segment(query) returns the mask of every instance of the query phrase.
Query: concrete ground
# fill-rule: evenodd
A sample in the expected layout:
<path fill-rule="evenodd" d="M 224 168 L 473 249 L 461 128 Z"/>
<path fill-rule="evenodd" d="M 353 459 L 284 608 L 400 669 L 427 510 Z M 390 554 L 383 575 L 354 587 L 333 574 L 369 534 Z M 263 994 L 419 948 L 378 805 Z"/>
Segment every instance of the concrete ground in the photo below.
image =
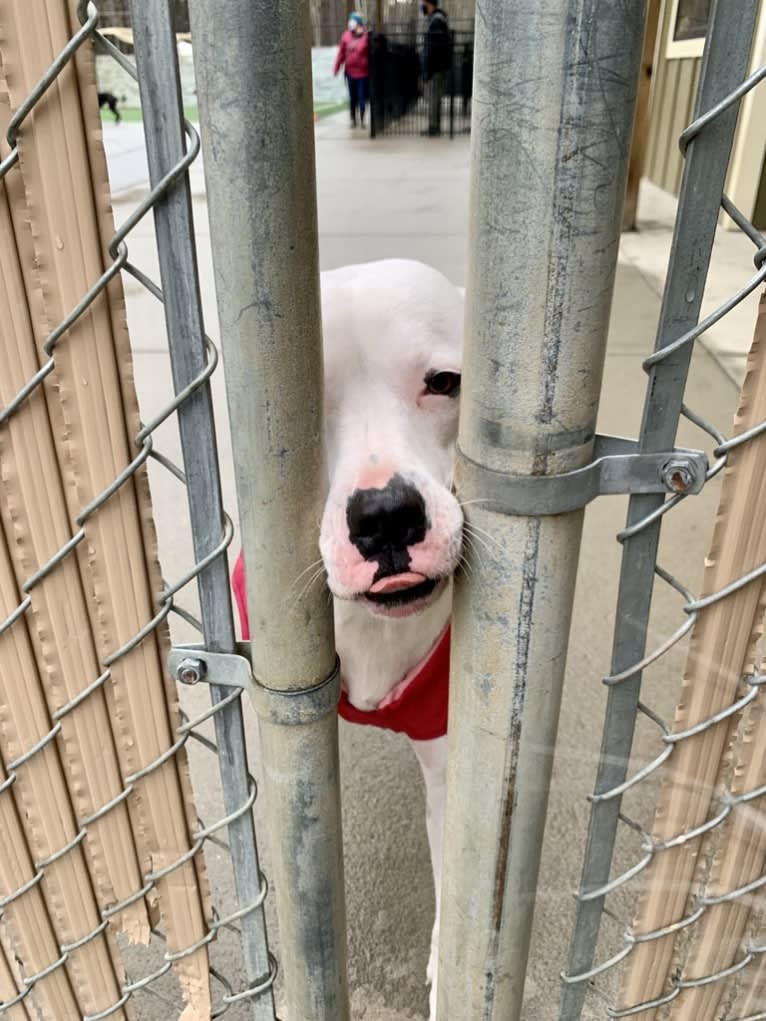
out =
<path fill-rule="evenodd" d="M 433 904 L 419 772 L 406 742 L 397 735 L 341 724 L 341 734 L 351 990 L 354 1021 L 419 1021 L 428 1009 L 424 975 Z M 531 1021 L 553 1021 L 557 1012 L 560 971 L 566 967 L 567 943 L 588 818 L 587 794 L 592 788 L 606 694 L 600 679 L 608 670 L 620 555 L 614 536 L 624 521 L 626 500 L 611 497 L 593 503 L 587 512 L 575 610 L 527 984 L 526 1017 Z M 432 264 L 458 284 L 465 280 L 469 140 L 395 138 L 372 141 L 350 131 L 341 115 L 319 123 L 316 128 L 321 268 L 391 256 L 414 257 Z M 671 234 L 673 201 L 647 184 L 642 195 L 639 232 L 622 237 L 598 428 L 602 431 L 635 436 L 639 426 L 646 380 L 640 362 L 652 349 Z M 752 300 L 715 330 L 695 355 L 687 399 L 724 431 L 730 430 L 755 314 Z M 169 398 L 170 382 L 164 331 L 156 304 L 129 280 L 126 286 L 135 351 L 135 376 L 145 420 Z M 716 482 L 665 519 L 661 561 L 693 589 L 698 582 L 717 502 Z M 118 221 L 124 219 L 147 188 L 138 126 L 122 124 L 105 130 Z M 154 504 L 165 577 L 174 578 L 191 560 L 179 484 L 153 473 Z M 719 232 L 705 307 L 740 286 L 752 272 L 750 245 L 736 235 Z M 203 183 L 199 166 L 192 173 L 202 284 L 210 334 L 217 335 Z M 684 650 L 676 649 L 647 674 L 644 700 L 664 713 L 671 713 Z M 201 816 L 209 820 L 217 814 L 215 768 L 195 754 L 192 765 Z M 226 503 L 236 509 L 221 374 L 214 379 Z M 676 628 L 680 615 L 678 595 L 659 589 L 652 617 L 651 641 L 656 642 Z M 131 257 L 142 266 L 154 267 L 150 220 L 146 220 L 129 240 Z M 231 887 L 214 848 L 208 858 L 213 884 L 226 909 Z M 236 986 L 240 976 L 234 944 L 218 949 L 217 965 Z M 657 743 L 650 727 L 638 726 L 636 765 L 656 755 Z M 651 816 L 652 790 L 636 794 L 627 810 L 646 821 Z M 621 928 L 606 922 L 601 958 L 619 949 Z M 247 706 L 247 722 L 254 772 L 259 764 L 254 716 Z M 637 844 L 627 839 L 618 848 L 618 866 L 637 860 Z M 157 444 L 172 454 L 178 447 L 174 426 L 164 426 Z M 682 428 L 680 443 L 706 445 L 692 429 Z M 190 709 L 204 705 L 205 693 L 194 690 L 186 697 Z M 259 808 L 261 847 L 268 872 L 267 835 Z M 595 993 L 584 1016 L 605 1016 Z M 629 919 L 630 901 L 611 905 Z M 144 1017 L 160 1016 L 147 998 Z M 279 955 L 276 930 L 271 939 Z"/>

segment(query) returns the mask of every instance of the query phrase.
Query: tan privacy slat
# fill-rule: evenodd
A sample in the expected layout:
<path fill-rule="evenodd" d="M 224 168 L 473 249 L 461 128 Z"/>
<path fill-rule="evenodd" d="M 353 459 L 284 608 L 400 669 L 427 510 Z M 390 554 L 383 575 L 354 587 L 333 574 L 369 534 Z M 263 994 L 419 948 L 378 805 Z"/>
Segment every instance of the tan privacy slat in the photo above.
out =
<path fill-rule="evenodd" d="M 766 1011 L 766 955 L 761 955 L 756 962 L 751 965 L 746 974 L 746 980 L 740 983 L 739 995 L 735 998 L 728 1015 L 733 1019 L 746 1018 Z"/>
<path fill-rule="evenodd" d="M 705 841 L 705 845 L 716 843 L 710 878 L 703 889 L 708 897 L 717 897 L 738 889 L 760 878 L 766 867 L 766 832 L 763 801 L 758 799 L 736 806 L 730 825 L 725 824 L 721 833 Z M 694 979 L 717 973 L 744 959 L 746 951 L 745 938 L 754 905 L 763 894 L 762 890 L 732 901 L 710 906 L 698 925 L 693 927 L 683 969 L 683 979 Z M 734 796 L 758 789 L 766 783 L 766 709 L 762 695 L 745 712 L 733 735 L 732 761 L 726 772 L 731 774 L 731 782 L 725 786 Z M 720 981 L 701 987 L 684 990 L 672 1006 L 670 1014 L 673 1021 L 711 1021 L 719 1016 L 718 1009 L 727 987 L 726 982 Z M 740 985 L 746 986 L 755 979 L 755 965 L 751 966 L 739 976 Z M 707 848 L 703 847 L 700 857 L 705 860 Z"/>
<path fill-rule="evenodd" d="M 12 952 L 6 949 L 7 942 L 3 938 L 2 920 L 0 923 L 0 1004 L 7 1004 L 13 1001 L 22 989 L 22 984 L 18 975 L 14 973 L 13 967 L 15 963 Z M 4 1016 L 9 1021 L 29 1021 L 30 1016 L 23 1000 L 11 1007 L 6 1007 L 6 1012 Z"/>
<path fill-rule="evenodd" d="M 0 750 L 7 763 L 36 745 L 53 726 L 40 682 L 39 666 L 52 708 L 62 705 L 99 675 L 84 608 L 77 615 L 79 582 L 71 559 L 33 590 L 33 609 L 0 638 Z M 42 392 L 36 392 L 0 430 L 0 515 L 7 543 L 0 538 L 0 620 L 4 620 L 19 605 L 18 581 L 30 576 L 70 535 Z M 56 744 L 50 744 L 20 767 L 12 790 L 26 823 L 27 837 L 35 859 L 41 861 L 69 844 L 78 832 L 66 783 L 68 777 L 78 815 L 83 818 L 120 792 L 121 784 L 114 754 L 109 755 L 109 727 L 102 696 L 90 699 L 62 721 L 61 745 L 68 766 L 64 773 Z M 7 310 L 0 338 L 0 406 L 5 406 L 36 369 L 35 349 L 4 185 L 0 190 L 0 306 Z M 101 921 L 82 847 L 77 847 L 46 868 L 43 889 L 60 942 L 73 942 L 96 930 Z M 102 907 L 141 888 L 125 812 L 122 808 L 115 819 L 92 824 L 85 849 L 90 853 Z M 120 998 L 120 975 L 115 972 L 105 934 L 72 953 L 68 965 L 79 1001 L 90 1014 L 108 1008 Z M 35 632 L 37 664 L 26 628 L 27 620 Z M 0 122 L 4 132 L 9 108 L 0 100 Z M 12 192 L 18 183 L 12 174 L 6 179 Z"/>
<path fill-rule="evenodd" d="M 42 391 L 38 390 L 8 421 L 0 432 L 3 469 L 0 481 L 0 512 L 19 587 L 72 537 L 57 465 L 55 448 Z M 67 704 L 102 673 L 91 636 L 88 614 L 75 560 L 70 555 L 31 592 L 30 624 L 35 637 L 34 648 L 51 712 Z M 0 339 L 0 406 L 6 406 L 37 370 L 37 358 L 26 295 L 34 295 L 34 250 L 25 219 L 23 186 L 20 177 L 12 172 L 5 178 L 11 205 L 15 213 L 18 248 L 4 188 L 0 190 L 0 306 L 8 310 Z M 84 819 L 114 799 L 123 788 L 103 691 L 97 691 L 61 720 L 66 775 L 77 818 Z M 126 806 L 122 804 L 89 826 L 86 848 L 100 907 L 106 907 L 125 900 L 144 885 L 136 860 Z M 116 916 L 113 923 L 135 940 L 148 941 L 150 925 L 144 901 L 138 901 Z M 5 132 L 9 110 L 0 97 L 0 129 Z M 56 849 L 52 846 L 38 856 L 42 858 Z M 36 740 L 51 726 L 46 723 Z"/>
<path fill-rule="evenodd" d="M 10 763 L 37 745 L 50 732 L 50 723 L 38 677 L 24 618 L 20 618 L 0 636 L 0 753 L 5 763 Z M 11 789 L 20 817 L 24 819 L 28 844 L 36 861 L 40 862 L 67 846 L 77 833 L 56 744 L 53 740 L 15 769 L 16 779 Z M 45 900 L 59 945 L 65 945 L 82 939 L 95 931 L 101 922 L 81 846 L 77 846 L 46 867 L 39 888 Z M 70 953 L 65 966 L 83 1013 L 95 1014 L 114 1005 L 121 997 L 120 983 L 107 942 L 107 934 L 103 933 Z M 18 605 L 19 601 L 6 542 L 0 537 L 0 619 L 5 620 Z M 125 1018 L 126 1014 L 119 1010 L 113 1017 Z M 7 462 L 3 450 L 3 468 Z M 20 844 L 25 838 L 19 833 Z"/>
<path fill-rule="evenodd" d="M 94 201 L 104 266 L 112 262 L 108 250 L 115 231 L 110 189 L 104 152 L 101 117 L 97 101 L 97 85 L 92 51 L 86 47 L 79 50 L 74 61 L 83 102 L 81 111 L 88 143 L 87 152 L 90 167 L 92 195 Z M 136 436 L 141 426 L 132 370 L 132 352 L 121 276 L 117 276 L 108 284 L 107 293 L 115 357 L 120 370 L 120 384 L 128 436 Z M 142 466 L 133 478 L 139 507 L 144 556 L 152 593 L 159 591 L 163 585 L 147 470 Z M 176 758 L 181 779 L 189 831 L 193 831 L 198 824 L 186 754 L 183 750 Z M 212 918 L 212 903 L 207 872 L 201 855 L 194 859 L 198 887 L 206 918 Z M 163 670 L 163 678 L 166 683 L 166 699 L 175 720 L 178 712 L 177 691 L 173 679 Z M 170 640 L 167 625 L 163 622 L 157 630 L 162 662 L 166 661 Z M 77 0 L 69 0 L 70 35 L 74 35 L 78 28 Z"/>
<path fill-rule="evenodd" d="M 736 698 L 741 678 L 752 658 L 762 619 L 762 580 L 757 579 L 727 598 L 701 611 L 692 631 L 686 667 L 673 726 L 674 731 L 683 731 L 729 706 Z M 711 595 L 766 562 L 766 515 L 758 511 L 766 506 L 766 435 L 762 435 L 731 451 L 724 476 L 710 554 L 705 563 L 702 596 Z M 728 736 L 728 721 L 724 721 L 680 742 L 665 769 L 657 803 L 652 836 L 655 842 L 667 841 L 704 823 L 709 815 L 719 768 Z M 640 935 L 684 918 L 700 846 L 700 838 L 678 847 L 658 852 L 644 876 L 634 929 Z M 629 958 L 618 1003 L 624 1008 L 656 998 L 666 989 L 674 947 L 672 935 L 637 945 Z M 754 354 L 751 360 L 734 426 L 737 435 L 766 419 L 766 375 Z M 763 336 L 765 309 L 762 297 L 753 349 L 757 350 Z M 654 1017 L 656 1010 L 647 1010 L 633 1016 L 643 1021 Z"/>
<path fill-rule="evenodd" d="M 704 841 L 699 855 L 702 862 L 710 861 L 710 872 L 702 892 L 709 897 L 718 897 L 740 888 L 760 878 L 766 868 L 766 829 L 764 825 L 764 798 L 737 805 L 719 834 L 714 830 Z M 683 979 L 694 979 L 717 973 L 744 959 L 743 942 L 755 900 L 764 894 L 760 891 L 733 901 L 710 906 L 698 925 L 692 928 L 688 945 L 684 947 Z M 723 759 L 716 789 L 725 790 L 735 797 L 760 788 L 766 784 L 766 709 L 764 691 L 760 688 L 758 698 L 731 725 L 729 747 Z M 766 298 L 762 297 L 736 426 L 740 430 L 766 416 Z M 674 1021 L 713 1021 L 727 987 L 725 982 L 717 982 L 702 987 L 685 990 L 673 1004 L 670 1014 Z M 741 975 L 742 984 L 747 985 L 755 971 L 753 967 Z"/>
<path fill-rule="evenodd" d="M 8 934 L 16 955 L 23 962 L 25 975 L 36 975 L 60 959 L 60 954 L 49 916 L 38 884 L 10 903 L 3 909 L 3 924 Z M 25 840 L 20 818 L 17 814 L 10 789 L 6 789 L 0 796 L 0 900 L 8 897 L 34 879 L 35 871 Z M 29 997 L 45 1021 L 81 1021 L 81 1015 L 66 972 L 59 966 L 36 983 Z M 0 760 L 0 786 L 7 780 L 7 774 Z"/>
<path fill-rule="evenodd" d="M 90 164 L 76 78 L 70 64 L 35 109 L 32 123 L 23 127 L 19 139 L 20 163 L 47 321 L 33 324 L 39 339 L 75 305 L 104 270 L 100 238 L 90 185 Z M 110 308 L 103 294 L 68 332 L 56 350 L 56 381 L 45 386 L 70 519 L 119 475 L 135 454 L 127 434 L 120 379 L 130 373 L 130 364 L 118 365 L 112 342 Z M 101 659 L 127 643 L 155 615 L 158 578 L 148 576 L 135 488 L 131 479 L 87 522 L 87 539 L 75 553 L 87 598 L 91 625 Z M 169 713 L 160 641 L 153 631 L 143 642 L 112 665 L 113 681 L 106 690 L 123 777 L 151 765 L 173 743 L 179 715 Z M 1 0 L 0 22 L 3 26 L 2 55 L 12 105 L 15 110 L 69 38 L 70 30 L 66 0 L 30 5 L 24 0 Z M 185 768 L 172 759 L 139 780 L 129 806 L 143 867 L 150 873 L 174 864 L 190 849 L 185 799 Z M 206 936 L 205 918 L 194 864 L 188 861 L 157 883 L 170 952 L 184 950 Z M 204 946 L 179 960 L 176 969 L 188 1007 L 185 1018 L 210 1016 L 207 952 Z"/>

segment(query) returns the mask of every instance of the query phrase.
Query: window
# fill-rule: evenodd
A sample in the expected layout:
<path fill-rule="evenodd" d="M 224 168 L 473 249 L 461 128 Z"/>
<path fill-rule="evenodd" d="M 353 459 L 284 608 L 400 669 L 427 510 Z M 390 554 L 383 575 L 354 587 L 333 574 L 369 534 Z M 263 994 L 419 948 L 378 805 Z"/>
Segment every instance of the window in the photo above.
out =
<path fill-rule="evenodd" d="M 671 28 L 667 44 L 666 55 L 668 59 L 698 57 L 702 55 L 710 12 L 711 0 L 672 0 L 672 7 L 670 24 Z"/>

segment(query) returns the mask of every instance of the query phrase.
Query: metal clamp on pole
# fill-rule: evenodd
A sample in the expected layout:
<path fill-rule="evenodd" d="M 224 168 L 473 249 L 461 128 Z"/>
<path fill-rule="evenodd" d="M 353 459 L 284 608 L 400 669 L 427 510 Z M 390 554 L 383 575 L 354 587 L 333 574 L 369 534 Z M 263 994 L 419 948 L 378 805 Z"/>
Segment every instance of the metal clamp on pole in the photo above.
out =
<path fill-rule="evenodd" d="M 604 495 L 649 493 L 696 494 L 703 488 L 708 468 L 708 460 L 705 452 L 681 448 L 659 453 L 639 453 L 636 440 L 597 434 L 595 438 L 593 460 L 580 469 L 557 475 L 514 475 L 495 471 L 480 465 L 458 450 L 455 478 L 462 500 L 481 500 L 487 509 L 511 515 L 537 516 L 562 514 L 580 509 L 596 497 Z"/>
<path fill-rule="evenodd" d="M 198 644 L 176 646 L 171 649 L 168 659 L 169 670 L 178 682 L 187 685 L 194 685 L 203 681 L 210 684 L 225 687 L 249 689 L 255 710 L 261 718 L 273 723 L 289 726 L 312 723 L 337 709 L 341 689 L 340 674 L 340 663 L 336 656 L 334 670 L 321 682 L 308 688 L 289 690 L 269 688 L 258 681 L 252 674 L 250 654 L 250 642 L 238 642 L 236 654 L 215 653 Z"/>
<path fill-rule="evenodd" d="M 340 664 L 338 659 L 331 674 L 318 684 L 307 689 L 289 690 L 278 690 L 266 687 L 255 680 L 251 693 L 253 705 L 259 717 L 273 723 L 290 726 L 312 723 L 337 709 L 341 689 L 340 684 Z"/>

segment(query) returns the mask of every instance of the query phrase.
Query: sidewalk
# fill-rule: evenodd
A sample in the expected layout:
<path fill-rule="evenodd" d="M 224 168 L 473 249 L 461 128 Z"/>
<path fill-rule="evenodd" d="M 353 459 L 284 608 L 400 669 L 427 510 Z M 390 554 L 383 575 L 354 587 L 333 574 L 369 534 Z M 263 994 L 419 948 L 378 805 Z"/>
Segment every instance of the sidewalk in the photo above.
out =
<path fill-rule="evenodd" d="M 635 267 L 645 279 L 653 292 L 661 299 L 667 269 L 677 204 L 675 198 L 645 179 L 641 187 L 639 206 L 639 231 L 622 234 L 620 249 L 620 263 Z M 740 231 L 718 228 L 715 240 L 702 308 L 702 317 L 707 316 L 746 284 L 755 274 L 753 259 L 755 247 Z M 701 337 L 701 343 L 709 351 L 731 379 L 740 385 L 744 377 L 746 355 L 751 342 L 761 287 L 754 292 Z"/>
<path fill-rule="evenodd" d="M 469 139 L 371 138 L 361 131 L 350 131 L 345 114 L 325 118 L 316 125 L 317 165 L 321 269 L 328 269 L 353 262 L 406 254 L 431 263 L 459 284 L 465 282 L 469 154 Z M 619 263 L 636 268 L 653 292 L 661 298 L 670 250 L 677 201 L 647 180 L 642 183 L 639 207 L 639 231 L 622 234 Z M 103 128 L 113 190 L 117 207 L 138 198 L 146 188 L 148 177 L 142 124 L 106 124 Z M 753 276 L 753 245 L 739 231 L 718 229 L 703 305 L 705 317 Z M 757 306 L 757 291 L 706 333 L 701 341 L 733 380 L 741 382 Z M 190 169 L 194 197 L 204 200 L 204 180 L 201 156 Z M 198 229 L 207 236 L 206 224 L 198 221 Z M 397 195 L 395 204 L 389 200 L 393 191 Z"/>
<path fill-rule="evenodd" d="M 354 1021 L 421 1021 L 428 1009 L 424 977 L 433 906 L 424 823 L 422 788 L 415 760 L 401 736 L 341 724 L 350 971 Z M 316 133 L 321 268 L 391 256 L 405 256 L 426 260 L 461 285 L 465 281 L 468 202 L 469 146 L 468 139 L 370 138 L 349 129 L 344 115 L 320 121 Z M 612 538 L 624 522 L 626 500 L 612 497 L 591 504 L 586 521 L 569 659 L 526 994 L 528 1021 L 555 1021 L 561 970 L 566 966 L 567 943 L 578 879 L 605 697 L 600 679 L 608 670 L 620 552 Z M 652 349 L 671 237 L 673 201 L 646 184 L 640 207 L 640 231 L 622 237 L 605 371 L 599 430 L 634 436 L 641 419 L 645 382 L 640 362 Z M 719 428 L 729 430 L 755 316 L 755 298 L 714 330 L 695 356 L 687 394 Z M 156 303 L 129 280 L 126 289 L 135 350 L 135 374 L 145 420 L 165 402 L 170 391 L 165 339 Z M 717 499 L 716 482 L 665 519 L 662 558 L 693 589 L 698 580 Z M 115 214 L 121 222 L 146 190 L 140 125 L 105 126 L 105 142 L 115 190 Z M 177 484 L 153 474 L 155 510 L 165 576 L 173 579 L 189 560 L 190 545 L 179 522 L 180 495 Z M 719 232 L 705 309 L 731 293 L 752 274 L 752 247 L 737 234 Z M 196 164 L 191 171 L 204 301 L 210 334 L 217 335 L 202 167 Z M 676 649 L 647 678 L 646 699 L 663 713 L 671 713 L 682 653 Z M 222 376 L 213 379 L 227 506 L 236 509 Z M 650 641 L 656 642 L 676 628 L 679 612 L 678 596 L 661 590 L 656 594 Z M 142 267 L 155 267 L 150 216 L 128 240 L 132 260 Z M 206 819 L 214 781 L 193 762 L 200 814 Z M 635 757 L 643 763 L 655 747 L 639 727 Z M 177 450 L 176 430 L 166 425 L 157 445 L 172 454 Z M 636 847 L 620 846 L 616 869 L 636 860 Z M 257 734 L 251 711 L 246 722 L 257 774 Z M 699 446 L 699 436 L 683 427 L 678 442 Z M 640 791 L 638 808 L 651 814 L 651 791 Z M 268 850 L 261 821 L 263 865 L 268 875 Z M 619 928 L 611 928 L 612 950 L 619 946 Z M 204 700 L 205 693 L 192 690 L 186 697 Z M 227 879 L 215 877 L 218 891 Z"/>

